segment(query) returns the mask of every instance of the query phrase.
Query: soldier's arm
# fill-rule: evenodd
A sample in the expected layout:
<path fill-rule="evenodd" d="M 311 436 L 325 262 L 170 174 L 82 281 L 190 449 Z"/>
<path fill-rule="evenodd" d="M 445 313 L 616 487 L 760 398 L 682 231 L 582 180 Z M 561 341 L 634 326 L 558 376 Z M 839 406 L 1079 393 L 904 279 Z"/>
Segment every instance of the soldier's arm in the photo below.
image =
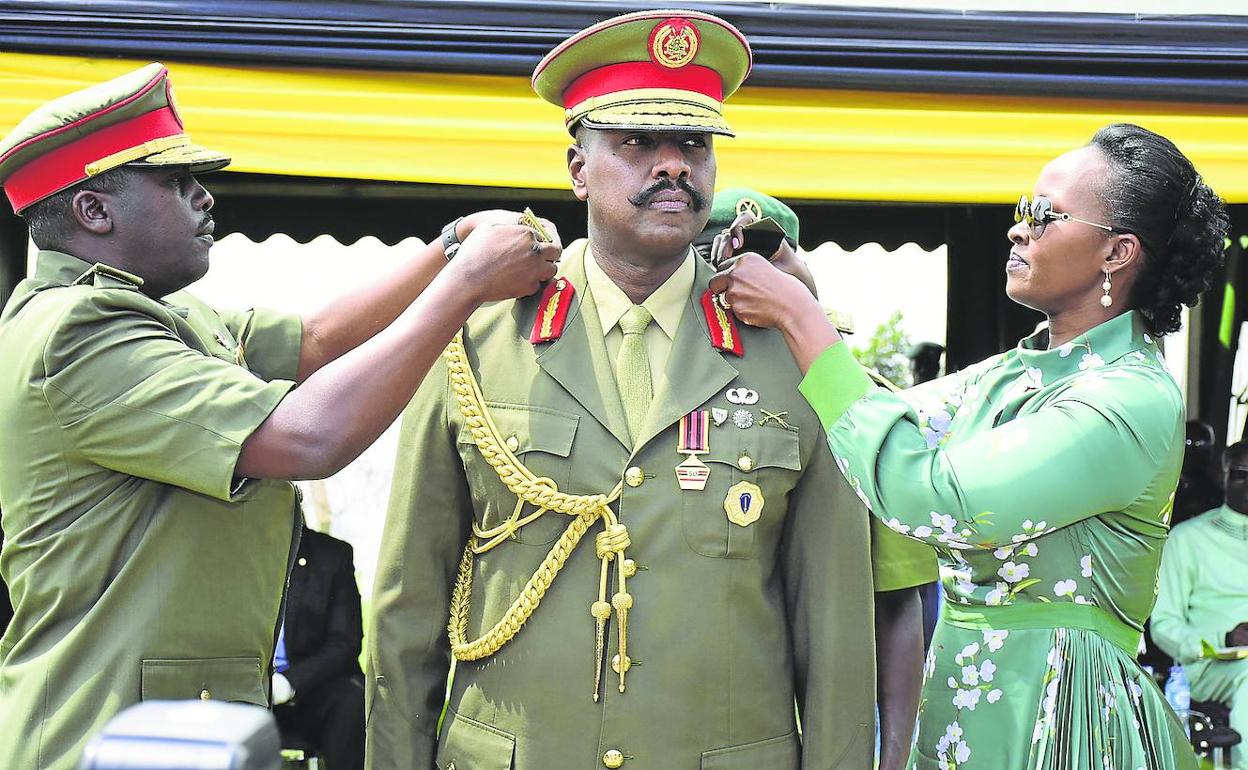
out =
<path fill-rule="evenodd" d="M 354 349 L 320 368 L 277 404 L 270 415 L 244 442 L 236 468 L 237 477 L 284 479 L 322 478 L 338 471 L 368 447 L 395 420 L 447 343 L 482 302 L 531 294 L 554 275 L 559 249 L 553 243 L 537 244 L 530 229 L 516 225 L 493 225 L 474 230 L 449 268 L 442 271 L 392 324 Z"/>
<path fill-rule="evenodd" d="M 430 284 L 447 263 L 441 239 L 435 238 L 393 272 L 337 298 L 318 310 L 303 317 L 303 334 L 300 346 L 297 381 L 301 382 L 325 365 L 357 347 L 391 324 Z M 492 210 L 471 213 L 457 222 L 456 231 L 459 241 L 465 240 L 475 228 L 493 223 L 516 224 L 522 216 L 519 212 Z M 552 223 L 543 221 L 548 232 L 558 241 L 557 231 Z"/>
<path fill-rule="evenodd" d="M 879 770 L 901 770 L 908 759 L 922 683 L 923 649 L 922 606 L 918 585 L 895 590 L 878 592 L 875 596 L 876 623 L 877 697 L 880 721 L 881 747 Z"/>
<path fill-rule="evenodd" d="M 434 767 L 438 721 L 445 698 L 450 659 L 447 626 L 451 593 L 472 517 L 472 506 L 455 436 L 448 423 L 449 391 L 445 367 L 439 362 L 405 412 L 396 459 L 394 480 L 373 591 L 372 620 L 368 637 L 366 702 L 368 770 L 407 770 Z"/>
<path fill-rule="evenodd" d="M 784 544 L 783 571 L 787 607 L 793 641 L 798 712 L 803 730 L 803 770 L 858 770 L 872 766 L 874 735 L 874 693 L 873 598 L 868 519 L 864 506 L 838 472 L 832 458 L 820 441 L 815 447 L 790 500 Z"/>

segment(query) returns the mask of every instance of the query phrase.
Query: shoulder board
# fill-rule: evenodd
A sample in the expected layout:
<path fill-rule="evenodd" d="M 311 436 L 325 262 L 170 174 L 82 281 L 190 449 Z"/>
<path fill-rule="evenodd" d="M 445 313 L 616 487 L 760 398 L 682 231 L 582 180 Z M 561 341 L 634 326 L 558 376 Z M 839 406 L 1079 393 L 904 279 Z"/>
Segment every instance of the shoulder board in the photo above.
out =
<path fill-rule="evenodd" d="M 73 285 L 85 285 L 90 283 L 97 287 L 113 287 L 136 288 L 141 287 L 144 282 L 141 277 L 102 263 L 95 263 L 92 267 L 76 279 Z"/>
<path fill-rule="evenodd" d="M 701 304 L 712 344 L 717 349 L 739 356 L 743 356 L 743 348 L 741 339 L 734 315 L 731 311 L 726 311 L 714 303 L 712 292 L 708 290 L 702 295 Z"/>
<path fill-rule="evenodd" d="M 570 281 L 561 277 L 546 286 L 539 302 L 538 311 L 530 337 L 530 343 L 537 344 L 558 339 L 563 333 L 565 323 L 576 291 Z"/>

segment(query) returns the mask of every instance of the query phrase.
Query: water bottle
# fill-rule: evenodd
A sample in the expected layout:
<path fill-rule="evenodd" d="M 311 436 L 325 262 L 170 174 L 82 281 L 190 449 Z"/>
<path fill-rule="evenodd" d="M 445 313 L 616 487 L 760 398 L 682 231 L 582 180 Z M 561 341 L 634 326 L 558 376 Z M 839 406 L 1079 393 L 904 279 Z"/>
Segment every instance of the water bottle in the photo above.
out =
<path fill-rule="evenodd" d="M 1175 712 L 1179 715 L 1181 719 L 1185 719 L 1190 709 L 1191 700 L 1190 689 L 1183 667 L 1176 663 L 1171 668 L 1165 686 L 1164 693 L 1167 701 Z"/>

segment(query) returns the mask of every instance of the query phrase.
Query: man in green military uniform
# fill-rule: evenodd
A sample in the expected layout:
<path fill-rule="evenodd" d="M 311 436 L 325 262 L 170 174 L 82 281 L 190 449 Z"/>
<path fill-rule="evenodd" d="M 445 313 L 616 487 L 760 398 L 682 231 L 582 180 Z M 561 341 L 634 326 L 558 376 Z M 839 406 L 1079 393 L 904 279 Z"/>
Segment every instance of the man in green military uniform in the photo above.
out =
<path fill-rule="evenodd" d="M 749 48 L 741 34 L 719 18 L 692 12 L 635 13 L 596 24 L 560 45 L 539 64 L 533 80 L 539 95 L 562 106 L 575 142 L 567 154 L 573 190 L 588 203 L 589 239 L 565 249 L 558 277 L 537 300 L 500 303 L 476 314 L 419 391 L 404 417 L 391 504 L 376 581 L 368 659 L 368 765 L 375 770 L 437 767 L 441 770 L 624 767 L 642 770 L 870 768 L 874 700 L 870 553 L 865 509 L 835 467 L 816 419 L 795 390 L 800 377 L 777 334 L 741 326 L 706 290 L 712 271 L 689 247 L 706 222 L 715 176 L 714 135 L 729 133 L 720 105 L 749 71 Z M 451 655 L 458 661 L 439 730 Z"/>
<path fill-rule="evenodd" d="M 530 293 L 553 274 L 557 248 L 536 244 L 536 230 L 516 225 L 479 226 L 507 219 L 503 214 L 475 215 L 448 232 L 444 243 L 467 237 L 450 267 L 442 243 L 425 248 L 387 280 L 358 290 L 305 319 L 260 311 L 218 314 L 179 290 L 204 275 L 213 238 L 212 198 L 193 175 L 224 167 L 229 158 L 191 143 L 175 107 L 165 67 L 154 64 L 36 109 L 0 142 L 0 181 L 16 211 L 26 216 L 39 251 L 34 275 L 20 284 L 0 316 L 0 503 L 5 538 L 0 563 L 16 612 L 0 643 L 0 762 L 6 770 L 66 770 L 76 766 L 85 741 L 121 708 L 144 699 L 217 698 L 266 705 L 282 594 L 299 530 L 293 479 L 326 476 L 360 453 L 399 413 L 446 342 L 480 302 Z"/>
<path fill-rule="evenodd" d="M 879 770 L 901 770 L 909 756 L 921 689 L 924 654 L 921 587 L 934 584 L 940 576 L 933 548 L 898 534 L 872 516 L 871 541 L 875 596 L 875 635 L 877 667 L 877 700 L 880 728 Z M 814 279 L 797 251 L 800 222 L 795 212 L 785 203 L 760 191 L 744 188 L 731 188 L 716 192 L 709 221 L 694 242 L 695 249 L 715 265 L 732 256 L 731 239 L 737 237 L 740 251 L 767 252 L 769 259 L 782 269 L 800 278 L 817 297 Z M 844 312 L 828 310 L 828 316 L 843 334 L 853 334 L 852 319 Z M 754 234 L 771 232 L 777 237 L 759 242 L 762 250 L 749 240 Z M 896 388 L 872 370 L 871 375 L 882 387 Z M 743 229 L 747 224 L 764 222 L 762 229 Z"/>

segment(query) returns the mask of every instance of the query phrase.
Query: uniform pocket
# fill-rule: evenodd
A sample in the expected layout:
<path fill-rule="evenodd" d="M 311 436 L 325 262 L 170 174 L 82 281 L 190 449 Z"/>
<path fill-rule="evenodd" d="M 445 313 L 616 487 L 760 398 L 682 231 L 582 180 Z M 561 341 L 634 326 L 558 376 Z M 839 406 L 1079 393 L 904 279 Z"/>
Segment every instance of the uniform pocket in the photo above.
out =
<path fill-rule="evenodd" d="M 515 745 L 515 736 L 458 714 L 448 709 L 442 738 L 439 743 L 436 755 L 437 770 L 512 770 Z"/>
<path fill-rule="evenodd" d="M 799 477 L 802 466 L 798 433 L 780 428 L 756 427 L 744 430 L 718 430 L 712 438 L 710 451 L 699 457 L 711 470 L 705 490 L 682 492 L 682 524 L 686 541 L 692 550 L 703 556 L 722 558 L 755 558 L 762 544 L 779 536 L 789 493 Z M 731 489 L 734 499 L 739 499 L 743 481 L 758 487 L 758 493 L 751 492 L 751 505 L 762 505 L 759 519 L 744 525 L 735 523 L 729 518 L 726 506 Z"/>
<path fill-rule="evenodd" d="M 236 657 L 231 658 L 181 659 L 144 659 L 141 664 L 141 697 L 143 701 L 154 700 L 208 699 L 234 702 L 242 702 L 268 707 L 264 667 L 258 657 Z"/>
<path fill-rule="evenodd" d="M 561 491 L 566 490 L 571 478 L 571 453 L 580 415 L 539 407 L 499 403 L 487 403 L 489 413 L 503 441 L 523 465 L 539 478 L 549 478 Z M 497 527 L 513 514 L 516 499 L 476 447 L 473 435 L 467 427 L 461 427 L 457 441 L 476 506 L 478 524 L 487 529 Z M 518 531 L 516 541 L 524 544 L 539 545 L 551 543 L 569 523 L 567 516 L 550 513 L 539 518 Z M 523 516 L 533 512 L 532 506 L 526 506 Z"/>
<path fill-rule="evenodd" d="M 769 770 L 797 770 L 800 766 L 801 753 L 799 740 L 796 731 L 783 736 L 704 752 L 701 756 L 701 770 L 758 770 L 763 767 Z"/>

